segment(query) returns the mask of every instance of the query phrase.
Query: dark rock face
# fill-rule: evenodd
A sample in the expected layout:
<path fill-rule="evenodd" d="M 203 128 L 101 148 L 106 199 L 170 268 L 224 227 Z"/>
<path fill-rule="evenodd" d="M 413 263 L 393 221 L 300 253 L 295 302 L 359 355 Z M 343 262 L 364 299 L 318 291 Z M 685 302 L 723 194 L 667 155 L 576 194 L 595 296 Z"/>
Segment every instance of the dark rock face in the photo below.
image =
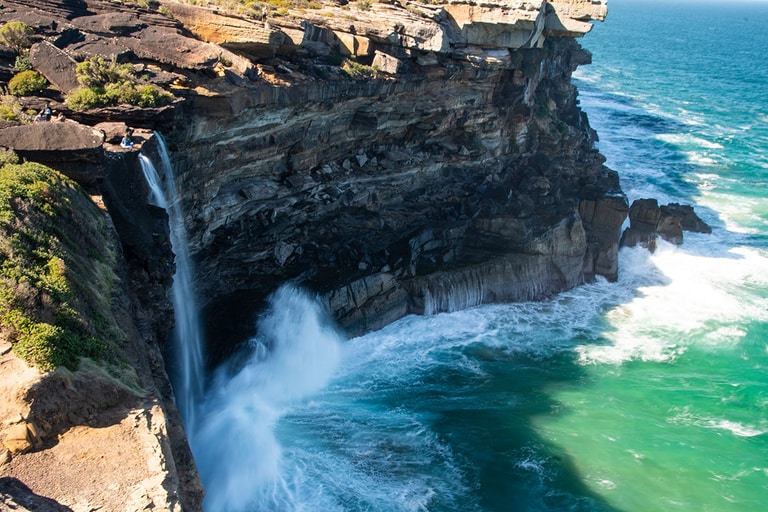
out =
<path fill-rule="evenodd" d="M 550 38 L 542 49 L 511 50 L 508 61 L 486 60 L 480 65 L 443 55 L 425 70 L 405 59 L 406 70 L 393 79 L 298 84 L 291 87 L 256 86 L 193 99 L 183 127 L 170 135 L 192 252 L 197 259 L 200 295 L 206 299 L 215 340 L 238 335 L 220 329 L 220 325 L 247 324 L 261 300 L 285 280 L 297 280 L 321 294 L 333 315 L 352 334 L 378 328 L 409 313 L 437 313 L 486 302 L 541 299 L 600 275 L 616 279 L 618 238 L 628 208 L 616 174 L 603 166 L 604 158 L 596 151 L 586 117 L 578 109 L 570 74 L 578 63 L 589 59 L 575 41 Z"/>
<path fill-rule="evenodd" d="M 570 73 L 591 58 L 571 39 L 590 31 L 589 21 L 605 17 L 603 1 L 535 2 L 517 7 L 495 2 L 476 8 L 462 4 L 404 6 L 383 4 L 357 14 L 351 25 L 335 3 L 293 17 L 240 18 L 224 11 L 168 2 L 173 19 L 154 11 L 105 1 L 55 2 L 9 0 L 0 18 L 28 20 L 37 30 L 32 54 L 35 64 L 63 93 L 74 88 L 73 60 L 95 55 L 131 63 L 154 83 L 176 87 L 179 102 L 163 110 L 108 108 L 67 114 L 86 124 L 117 119 L 137 127 L 165 127 L 177 165 L 191 251 L 198 263 L 198 288 L 218 330 L 222 324 L 247 324 L 263 298 L 285 280 L 297 280 L 321 294 L 335 317 L 353 334 L 379 327 L 408 313 L 435 313 L 492 301 L 540 299 L 600 275 L 617 278 L 617 238 L 628 207 L 615 174 L 604 166 L 585 115 L 578 108 Z M 135 185 L 108 179 L 103 186 L 129 253 L 145 267 L 158 256 L 142 252 L 153 244 L 122 208 L 121 192 Z M 331 57 L 356 59 L 357 66 L 341 70 Z M 135 220 L 158 221 L 143 211 Z"/>
<path fill-rule="evenodd" d="M 44 75 L 57 88 L 63 92 L 68 92 L 80 86 L 75 72 L 76 62 L 68 55 L 47 40 L 34 45 L 30 48 L 29 57 L 31 65 Z"/>
<path fill-rule="evenodd" d="M 620 246 L 633 247 L 639 245 L 648 249 L 652 252 L 656 250 L 658 237 L 668 242 L 677 245 L 683 244 L 683 231 L 703 233 L 711 233 L 712 229 L 697 216 L 691 206 L 674 203 L 659 207 L 657 199 L 638 199 L 633 202 L 629 211 L 630 227 L 625 230 L 621 237 Z"/>

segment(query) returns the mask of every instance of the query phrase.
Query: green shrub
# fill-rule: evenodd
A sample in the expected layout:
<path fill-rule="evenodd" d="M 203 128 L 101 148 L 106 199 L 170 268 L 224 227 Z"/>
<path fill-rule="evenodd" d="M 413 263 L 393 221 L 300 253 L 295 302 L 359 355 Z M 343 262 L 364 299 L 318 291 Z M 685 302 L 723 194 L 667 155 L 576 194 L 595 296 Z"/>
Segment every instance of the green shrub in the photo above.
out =
<path fill-rule="evenodd" d="M 8 121 L 12 121 L 17 122 L 20 120 L 17 114 L 14 109 L 9 106 L 5 105 L 0 105 L 0 119 Z"/>
<path fill-rule="evenodd" d="M 134 84 L 130 82 L 124 81 L 123 82 L 107 84 L 104 88 L 104 94 L 103 103 L 106 105 L 116 105 L 123 104 L 138 105 L 138 92 Z"/>
<path fill-rule="evenodd" d="M 137 105 L 141 107 L 155 107 L 164 105 L 169 103 L 174 98 L 171 94 L 153 85 L 146 85 L 138 87 Z"/>
<path fill-rule="evenodd" d="M 108 61 L 101 57 L 91 57 L 91 58 L 78 64 L 76 68 L 77 79 L 83 86 L 91 88 L 104 87 L 109 84 L 120 83 L 125 81 L 132 82 L 136 80 L 134 67 L 129 63 L 119 64 L 113 61 Z"/>
<path fill-rule="evenodd" d="M 367 79 L 376 78 L 378 75 L 378 70 L 374 67 L 358 63 L 354 61 L 347 60 L 341 69 L 350 77 L 354 79 Z"/>
<path fill-rule="evenodd" d="M 31 45 L 30 35 L 33 33 L 34 29 L 25 23 L 18 21 L 11 21 L 4 24 L 0 29 L 0 41 L 18 54 L 24 53 Z"/>
<path fill-rule="evenodd" d="M 0 148 L 0 167 L 1 167 L 7 164 L 19 164 L 19 157 L 14 151 L 10 149 Z"/>
<path fill-rule="evenodd" d="M 33 70 L 26 70 L 18 73 L 11 78 L 8 83 L 9 92 L 15 96 L 25 96 L 37 92 L 43 91 L 48 86 L 48 81 L 39 73 Z"/>
<path fill-rule="evenodd" d="M 171 94 L 153 85 L 137 85 L 127 82 L 115 84 L 109 84 L 102 88 L 80 88 L 73 91 L 67 97 L 67 104 L 73 111 L 83 111 L 93 108 L 114 106 L 122 104 L 127 104 L 147 108 L 157 107 L 170 103 L 173 98 Z"/>
<path fill-rule="evenodd" d="M 26 123 L 31 122 L 37 113 L 38 112 L 33 110 L 30 112 L 26 111 L 17 97 L 10 95 L 0 95 L 0 119 L 17 122 Z"/>
<path fill-rule="evenodd" d="M 77 65 L 77 71 L 78 80 L 84 87 L 72 91 L 67 98 L 67 104 L 72 110 L 83 111 L 91 108 L 111 106 L 126 104 L 144 107 L 152 107 L 161 106 L 170 102 L 174 98 L 171 94 L 151 84 L 138 85 L 139 80 L 132 65 L 128 64 L 119 64 L 105 60 L 99 57 L 94 57 Z"/>
<path fill-rule="evenodd" d="M 66 100 L 68 107 L 75 111 L 84 111 L 101 105 L 101 97 L 104 93 L 90 88 L 79 88 L 69 93 Z"/>
<path fill-rule="evenodd" d="M 32 69 L 31 64 L 27 55 L 19 55 L 15 60 L 13 68 L 16 72 L 18 72 Z"/>
<path fill-rule="evenodd" d="M 79 187 L 56 172 L 36 163 L 15 164 L 9 163 L 0 167 L 0 321 L 15 353 L 42 371 L 48 371 L 62 365 L 75 370 L 82 357 L 110 361 L 115 353 L 120 332 L 111 310 L 111 297 L 116 279 L 113 269 L 115 258 L 103 215 Z"/>

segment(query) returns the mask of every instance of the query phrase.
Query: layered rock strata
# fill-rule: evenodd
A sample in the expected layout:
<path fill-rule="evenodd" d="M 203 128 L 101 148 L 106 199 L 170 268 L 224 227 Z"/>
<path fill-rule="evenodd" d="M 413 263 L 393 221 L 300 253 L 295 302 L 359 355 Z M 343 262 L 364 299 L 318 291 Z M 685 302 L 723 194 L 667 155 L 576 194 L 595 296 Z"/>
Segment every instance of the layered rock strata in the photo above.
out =
<path fill-rule="evenodd" d="M 219 83 L 189 98 L 184 108 L 184 123 L 170 134 L 192 251 L 197 261 L 200 296 L 206 298 L 214 339 L 226 338 L 231 325 L 250 325 L 261 299 L 285 280 L 298 280 L 321 294 L 335 318 L 352 334 L 375 329 L 409 313 L 437 313 L 486 302 L 541 299 L 600 275 L 616 278 L 618 237 L 628 207 L 615 173 L 605 168 L 569 77 L 575 68 L 591 59 L 570 37 L 589 30 L 588 20 L 604 16 L 603 2 L 507 2 L 480 7 L 457 2 L 438 6 L 375 4 L 370 11 L 354 11 L 354 20 L 344 19 L 333 6 L 294 18 L 231 22 L 226 16 L 185 5 L 167 4 L 176 17 L 201 37 L 258 57 L 256 79 L 230 86 Z M 371 64 L 362 78 L 349 78 L 332 64 L 336 55 Z M 217 27 L 215 35 L 201 30 L 209 22 Z"/>
<path fill-rule="evenodd" d="M 29 60 L 66 94 L 74 85 L 72 63 L 94 55 L 134 64 L 147 80 L 172 90 L 178 99 L 162 118 L 134 117 L 134 123 L 161 128 L 169 137 L 177 168 L 191 251 L 198 265 L 198 292 L 208 310 L 212 330 L 222 333 L 221 325 L 248 325 L 261 300 L 284 280 L 298 280 L 320 293 L 339 322 L 352 334 L 374 329 L 408 313 L 435 313 L 492 301 L 539 299 L 601 275 L 616 278 L 619 229 L 628 209 L 615 174 L 605 167 L 570 80 L 572 71 L 591 57 L 573 41 L 607 14 L 601 0 L 519 1 L 370 4 L 325 3 L 284 16 L 267 9 L 247 15 L 164 0 L 158 12 L 100 0 L 77 2 L 9 1 L 1 17 L 26 21 L 37 27 Z M 57 105 L 86 124 L 129 112 L 102 108 L 80 114 Z M 126 241 L 132 247 L 139 230 L 130 229 Z M 111 204 L 120 204 L 117 190 Z"/>

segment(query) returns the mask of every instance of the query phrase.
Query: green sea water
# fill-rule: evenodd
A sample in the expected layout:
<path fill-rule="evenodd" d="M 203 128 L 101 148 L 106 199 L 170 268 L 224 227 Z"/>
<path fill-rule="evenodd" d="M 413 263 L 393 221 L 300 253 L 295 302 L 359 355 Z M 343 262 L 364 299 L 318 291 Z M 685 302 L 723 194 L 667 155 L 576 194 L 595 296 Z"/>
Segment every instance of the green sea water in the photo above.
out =
<path fill-rule="evenodd" d="M 644 2 L 640 0 L 611 0 L 609 17 L 582 40 L 595 60 L 576 74 L 582 106 L 600 135 L 599 147 L 622 178 L 622 186 L 631 200 L 646 197 L 689 204 L 714 228 L 711 235 L 687 233 L 682 248 L 664 244 L 652 255 L 641 249 L 621 250 L 619 282 L 587 284 L 547 302 L 486 306 L 427 317 L 410 317 L 363 337 L 344 341 L 309 295 L 289 287 L 280 290 L 261 319 L 258 335 L 244 344 L 242 354 L 218 371 L 190 438 L 207 490 L 205 510 L 292 511 L 758 511 L 768 505 L 768 61 L 768 3 Z"/>

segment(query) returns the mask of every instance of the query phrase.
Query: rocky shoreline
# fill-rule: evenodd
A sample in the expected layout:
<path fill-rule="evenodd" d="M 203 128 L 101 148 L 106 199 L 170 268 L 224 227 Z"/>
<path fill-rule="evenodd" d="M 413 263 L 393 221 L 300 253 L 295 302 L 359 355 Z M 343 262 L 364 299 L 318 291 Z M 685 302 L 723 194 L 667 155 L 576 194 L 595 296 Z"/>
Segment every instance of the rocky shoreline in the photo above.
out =
<path fill-rule="evenodd" d="M 651 246 L 656 236 L 682 241 L 681 221 L 691 216 L 680 208 L 661 214 L 646 202 L 630 210 L 617 178 L 595 147 L 596 137 L 579 105 L 570 74 L 591 58 L 575 41 L 606 15 L 605 2 L 592 0 L 463 2 L 324 2 L 283 11 L 267 5 L 243 13 L 222 2 L 146 2 L 3 0 L 0 23 L 22 22 L 30 27 L 28 61 L 50 84 L 44 91 L 14 99 L 25 112 L 49 105 L 64 121 L 0 121 L 0 145 L 29 160 L 42 162 L 75 180 L 103 206 L 122 251 L 122 287 L 116 297 L 132 365 L 140 376 L 144 395 L 93 395 L 90 388 L 113 389 L 90 373 L 35 375 L 9 351 L 4 351 L 0 367 L 11 402 L 2 412 L 1 434 L 6 446 L 16 437 L 29 443 L 0 466 L 0 497 L 21 507 L 21 488 L 59 502 L 60 510 L 140 510 L 200 510 L 203 493 L 163 366 L 161 349 L 174 320 L 167 293 L 173 270 L 165 213 L 149 205 L 137 154 L 156 155 L 153 129 L 166 136 L 176 172 L 212 364 L 224 357 L 251 332 L 265 298 L 283 282 L 294 281 L 316 292 L 340 326 L 351 336 L 377 329 L 408 314 L 431 314 L 485 303 L 542 299 L 601 276 L 616 280 L 621 229 L 628 212 L 636 214 L 625 243 Z M 155 106 L 106 105 L 77 109 L 71 99 L 83 87 L 77 64 L 99 58 L 116 66 L 128 64 L 135 88 L 152 87 L 170 99 Z M 0 47 L 0 79 L 7 81 L 16 74 L 13 49 Z M 85 449 L 101 430 L 113 432 L 99 445 L 100 457 Z M 124 464 L 128 453 L 145 453 L 150 472 L 140 463 Z M 88 483 L 75 476 L 92 470 L 104 477 Z M 61 409 L 41 407 L 43 394 Z M 130 127 L 132 148 L 119 143 Z"/>

